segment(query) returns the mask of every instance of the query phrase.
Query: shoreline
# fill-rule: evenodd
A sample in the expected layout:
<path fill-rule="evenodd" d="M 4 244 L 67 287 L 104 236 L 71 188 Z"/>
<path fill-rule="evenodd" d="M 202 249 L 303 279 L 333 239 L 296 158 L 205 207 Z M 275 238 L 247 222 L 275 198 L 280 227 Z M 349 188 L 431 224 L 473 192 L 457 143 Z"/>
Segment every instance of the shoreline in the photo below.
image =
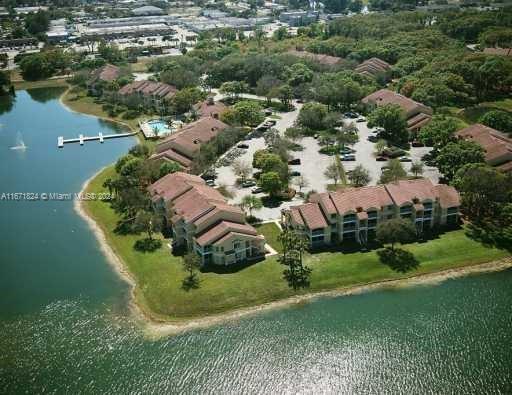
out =
<path fill-rule="evenodd" d="M 74 200 L 74 211 L 88 224 L 99 244 L 100 249 L 114 270 L 130 287 L 130 299 L 128 303 L 129 309 L 143 329 L 147 337 L 155 339 L 175 335 L 198 329 L 202 329 L 264 312 L 285 308 L 313 301 L 319 298 L 349 296 L 381 289 L 421 285 L 438 284 L 449 279 L 458 278 L 474 274 L 479 274 L 500 271 L 512 268 L 512 257 L 506 257 L 502 259 L 475 265 L 448 269 L 433 273 L 415 274 L 399 279 L 384 280 L 295 296 L 270 302 L 260 305 L 246 307 L 218 314 L 181 320 L 175 322 L 159 318 L 139 304 L 136 297 L 137 283 L 122 260 L 108 243 L 105 233 L 99 224 L 88 214 L 83 201 Z M 106 168 L 104 166 L 83 183 L 80 193 L 84 193 L 91 181 Z"/>

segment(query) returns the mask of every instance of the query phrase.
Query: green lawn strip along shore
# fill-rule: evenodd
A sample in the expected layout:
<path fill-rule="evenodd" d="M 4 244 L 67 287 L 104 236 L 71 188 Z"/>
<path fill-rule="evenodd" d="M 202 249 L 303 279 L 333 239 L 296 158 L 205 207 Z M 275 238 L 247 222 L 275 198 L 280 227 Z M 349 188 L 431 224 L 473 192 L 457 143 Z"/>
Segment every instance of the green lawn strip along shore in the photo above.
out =
<path fill-rule="evenodd" d="M 224 312 L 238 308 L 258 305 L 295 295 L 282 278 L 283 267 L 277 262 L 277 257 L 273 257 L 236 272 L 226 274 L 200 273 L 200 288 L 186 292 L 180 286 L 185 275 L 181 265 L 181 258 L 172 256 L 169 251 L 166 240 L 161 249 L 153 253 L 141 253 L 134 250 L 133 245 L 136 240 L 145 236 L 121 236 L 113 233 L 118 217 L 107 203 L 98 201 L 86 201 L 85 206 L 87 211 L 103 229 L 110 245 L 127 266 L 137 283 L 136 298 L 145 310 L 149 310 L 154 317 L 178 321 L 183 319 Z M 415 243 L 404 247 L 412 252 L 421 263 L 418 271 L 404 275 L 392 271 L 380 263 L 375 252 L 357 252 L 349 254 L 326 252 L 306 256 L 305 263 L 313 269 L 310 289 L 299 293 L 315 292 L 404 277 L 491 261 L 509 255 L 503 251 L 485 247 L 467 238 L 462 229 L 444 234 L 438 239 L 424 243 Z M 89 183 L 87 192 L 104 192 L 103 181 L 114 174 L 113 167 L 108 167 Z M 275 242 L 277 235 L 271 224 L 264 224 L 260 230 L 269 237 L 269 242 L 275 248 L 279 246 Z"/>

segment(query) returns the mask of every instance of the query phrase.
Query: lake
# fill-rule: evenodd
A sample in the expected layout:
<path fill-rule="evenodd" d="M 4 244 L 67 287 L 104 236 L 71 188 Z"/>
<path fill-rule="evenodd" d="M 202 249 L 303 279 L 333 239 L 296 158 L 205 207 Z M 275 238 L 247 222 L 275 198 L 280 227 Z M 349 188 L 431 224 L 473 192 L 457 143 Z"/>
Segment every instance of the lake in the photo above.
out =
<path fill-rule="evenodd" d="M 71 200 L 3 200 L 0 205 L 0 393 L 40 392 L 51 393 L 178 393 L 483 393 L 512 393 L 512 271 L 468 277 L 438 284 L 377 291 L 353 296 L 323 299 L 290 308 L 268 312 L 218 326 L 158 340 L 148 340 L 126 310 L 129 288 L 115 274 L 101 253 L 92 232 L 74 210 Z M 61 90 L 45 89 L 18 92 L 14 103 L 0 102 L 0 193 L 77 193 L 85 180 L 126 152 L 137 141 L 132 138 L 69 145 L 57 149 L 57 136 L 73 137 L 121 131 L 117 125 L 66 110 L 58 100 Z M 27 150 L 12 150 L 22 139 Z"/>

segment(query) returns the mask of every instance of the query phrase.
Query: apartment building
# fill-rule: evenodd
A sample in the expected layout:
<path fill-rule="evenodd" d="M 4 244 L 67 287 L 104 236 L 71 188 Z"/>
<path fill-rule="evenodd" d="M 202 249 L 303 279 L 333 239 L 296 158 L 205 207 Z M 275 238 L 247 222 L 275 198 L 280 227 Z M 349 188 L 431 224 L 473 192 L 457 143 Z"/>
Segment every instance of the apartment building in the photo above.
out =
<path fill-rule="evenodd" d="M 123 86 L 118 92 L 118 96 L 122 102 L 126 102 L 131 98 L 135 97 L 141 100 L 142 104 L 146 107 L 155 109 L 158 112 L 162 113 L 166 111 L 169 105 L 169 101 L 173 98 L 177 91 L 176 87 L 160 82 L 143 80 L 141 81 L 136 81 Z"/>
<path fill-rule="evenodd" d="M 245 222 L 245 214 L 239 207 L 229 205 L 224 197 L 215 189 L 207 186 L 201 177 L 181 172 L 177 172 L 168 175 L 157 181 L 148 188 L 155 210 L 163 215 L 172 230 L 173 246 L 178 247 L 185 247 L 189 250 L 195 252 L 201 259 L 202 264 L 230 265 L 241 262 L 262 259 L 265 254 L 265 238 L 258 234 L 255 228 Z"/>
<path fill-rule="evenodd" d="M 374 236 L 378 224 L 393 218 L 406 218 L 414 222 L 419 233 L 437 226 L 458 224 L 459 218 L 459 212 L 460 200 L 458 192 L 451 186 L 440 184 L 435 186 L 429 179 L 419 179 L 415 180 L 404 180 L 389 184 L 348 189 L 311 195 L 309 203 L 291 207 L 282 211 L 282 218 L 283 224 L 304 234 L 308 239 L 312 248 L 339 243 L 348 240 L 354 240 L 363 245 Z"/>
<path fill-rule="evenodd" d="M 410 132 L 416 132 L 431 121 L 433 112 L 432 108 L 421 103 L 415 101 L 398 93 L 385 89 L 381 89 L 369 95 L 362 99 L 362 102 L 370 106 L 381 106 L 389 104 L 394 104 L 399 106 L 402 110 L 407 121 L 407 127 Z"/>
<path fill-rule="evenodd" d="M 111 64 L 107 64 L 103 66 L 91 72 L 91 73 L 87 82 L 87 87 L 89 94 L 94 96 L 101 95 L 103 91 L 104 84 L 109 83 L 114 81 L 120 77 L 121 72 L 120 68 Z"/>
<path fill-rule="evenodd" d="M 221 132 L 229 126 L 216 118 L 212 117 L 204 117 L 187 125 L 177 132 L 168 137 L 157 145 L 156 153 L 150 158 L 154 160 L 158 159 L 165 160 L 174 161 L 178 163 L 183 167 L 188 170 L 199 151 L 201 144 L 208 142 L 215 137 Z"/>
<path fill-rule="evenodd" d="M 481 124 L 475 124 L 460 130 L 456 133 L 457 137 L 468 141 L 472 141 L 480 145 L 485 151 L 485 159 L 487 164 L 505 172 L 512 172 L 512 139 L 508 138 L 505 134 L 499 131 Z"/>
<path fill-rule="evenodd" d="M 374 78 L 378 76 L 382 76 L 387 78 L 391 72 L 391 65 L 384 61 L 378 58 L 374 57 L 366 60 L 356 67 L 355 71 L 361 74 L 372 77 Z"/>

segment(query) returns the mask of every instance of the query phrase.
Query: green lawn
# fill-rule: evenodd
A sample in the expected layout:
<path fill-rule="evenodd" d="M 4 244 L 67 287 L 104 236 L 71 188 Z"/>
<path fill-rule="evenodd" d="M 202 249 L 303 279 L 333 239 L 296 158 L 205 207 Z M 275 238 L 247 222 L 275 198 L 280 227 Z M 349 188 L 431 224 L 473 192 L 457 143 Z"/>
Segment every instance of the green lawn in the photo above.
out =
<path fill-rule="evenodd" d="M 280 235 L 280 230 L 278 226 L 274 223 L 264 223 L 266 224 L 255 225 L 255 227 L 265 238 L 267 243 L 278 252 L 281 253 L 282 251 L 282 247 L 281 243 L 278 239 L 279 233 Z"/>
<path fill-rule="evenodd" d="M 140 253 L 133 249 L 134 241 L 144 236 L 120 236 L 112 233 L 118 218 L 107 203 L 98 201 L 88 201 L 85 208 L 104 230 L 108 241 L 117 254 L 122 258 L 137 282 L 136 299 L 143 308 L 159 318 L 178 321 L 184 319 L 218 313 L 238 308 L 252 306 L 288 297 L 294 295 L 282 278 L 282 267 L 277 261 L 277 257 L 273 257 L 236 272 L 226 274 L 200 273 L 200 288 L 186 292 L 180 287 L 185 274 L 181 267 L 180 258 L 171 255 L 166 241 L 161 249 L 153 253 Z M 400 278 L 405 276 L 393 272 L 379 262 L 375 252 L 338 253 L 325 252 L 306 256 L 306 263 L 313 268 L 310 291 L 320 291 L 384 280 Z M 428 273 L 445 269 L 481 263 L 504 257 L 507 253 L 494 249 L 487 248 L 467 238 L 462 230 L 444 234 L 438 239 L 425 243 L 417 243 L 406 246 L 422 264 L 416 273 Z M 103 190 L 102 185 L 106 178 L 113 175 L 113 167 L 108 167 L 90 183 L 87 192 L 98 192 Z M 271 245 L 276 249 L 280 246 L 277 240 L 277 226 L 273 224 L 263 224 L 259 228 Z"/>

